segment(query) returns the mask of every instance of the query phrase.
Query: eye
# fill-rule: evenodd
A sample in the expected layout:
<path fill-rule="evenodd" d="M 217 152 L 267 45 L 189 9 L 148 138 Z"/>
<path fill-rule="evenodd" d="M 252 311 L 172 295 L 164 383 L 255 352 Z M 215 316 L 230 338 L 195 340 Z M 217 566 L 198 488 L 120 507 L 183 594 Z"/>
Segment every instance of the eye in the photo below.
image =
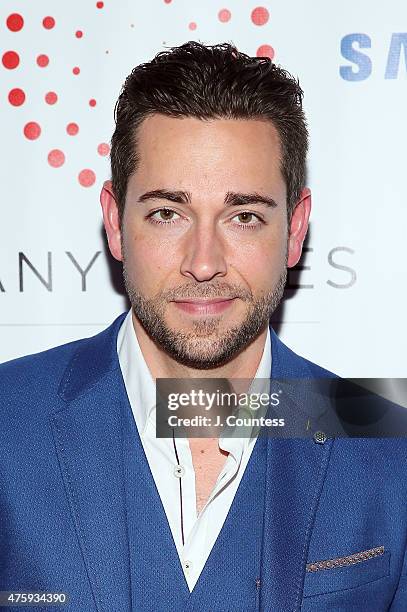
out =
<path fill-rule="evenodd" d="M 262 219 L 253 213 L 248 211 L 243 211 L 237 215 L 232 218 L 238 218 L 240 223 L 236 223 L 243 229 L 254 229 L 263 223 Z M 256 219 L 256 222 L 250 222 L 253 218 Z"/>
<path fill-rule="evenodd" d="M 151 213 L 147 216 L 150 222 L 157 224 L 164 224 L 168 225 L 174 223 L 173 215 L 177 215 L 179 217 L 178 213 L 170 209 L 166 208 L 161 208 Z M 158 215 L 158 217 L 155 216 Z"/>

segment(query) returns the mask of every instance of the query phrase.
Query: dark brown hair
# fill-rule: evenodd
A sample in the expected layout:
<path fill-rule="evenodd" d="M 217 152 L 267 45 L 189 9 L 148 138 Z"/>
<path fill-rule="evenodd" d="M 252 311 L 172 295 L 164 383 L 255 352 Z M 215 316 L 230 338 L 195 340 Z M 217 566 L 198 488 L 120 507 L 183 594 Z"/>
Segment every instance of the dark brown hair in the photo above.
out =
<path fill-rule="evenodd" d="M 148 116 L 157 113 L 175 117 L 192 117 L 202 119 L 228 118 L 233 119 L 257 119 L 270 120 L 278 131 L 282 153 L 281 170 L 287 189 L 287 209 L 289 219 L 305 182 L 305 168 L 308 143 L 308 134 L 302 106 L 303 92 L 297 80 L 266 57 L 251 57 L 237 50 L 233 44 L 227 43 L 209 46 L 194 41 L 190 41 L 180 46 L 160 52 L 150 61 L 136 66 L 125 81 L 115 107 L 116 128 L 112 137 L 110 154 L 113 190 L 119 209 L 120 221 L 122 220 L 129 177 L 135 172 L 138 162 L 136 131 L 141 122 Z"/>

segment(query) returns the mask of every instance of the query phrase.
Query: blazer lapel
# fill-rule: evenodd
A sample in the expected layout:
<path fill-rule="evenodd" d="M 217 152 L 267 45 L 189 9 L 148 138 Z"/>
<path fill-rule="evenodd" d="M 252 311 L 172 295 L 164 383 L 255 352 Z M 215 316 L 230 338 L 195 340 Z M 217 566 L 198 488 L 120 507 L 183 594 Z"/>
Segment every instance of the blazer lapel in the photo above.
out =
<path fill-rule="evenodd" d="M 123 396 L 123 384 L 116 351 L 117 333 L 125 315 L 121 315 L 108 329 L 93 338 L 82 341 L 61 383 L 59 393 L 67 404 L 51 416 L 51 421 L 56 448 L 67 495 L 81 550 L 98 612 L 114 610 L 131 611 L 129 557 L 125 509 L 123 470 L 123 449 L 122 422 L 120 400 Z"/>
<path fill-rule="evenodd" d="M 316 443 L 313 438 L 307 439 L 294 438 L 280 439 L 268 437 L 267 444 L 267 470 L 260 602 L 260 609 L 269 610 L 281 610 L 293 612 L 300 610 L 303 585 L 311 533 L 318 504 L 326 474 L 333 441 L 329 439 L 324 443 Z M 313 375 L 306 362 L 287 348 L 278 338 L 274 331 L 270 328 L 272 349 L 272 365 L 271 378 L 309 378 Z"/>

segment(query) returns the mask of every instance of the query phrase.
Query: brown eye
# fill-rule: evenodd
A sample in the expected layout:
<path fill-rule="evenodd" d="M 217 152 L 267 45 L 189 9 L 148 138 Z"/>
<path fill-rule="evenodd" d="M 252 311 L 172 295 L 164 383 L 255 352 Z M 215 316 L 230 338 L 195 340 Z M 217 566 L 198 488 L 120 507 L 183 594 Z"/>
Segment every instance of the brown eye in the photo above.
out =
<path fill-rule="evenodd" d="M 243 211 L 235 216 L 237 220 L 236 226 L 242 229 L 256 229 L 260 228 L 264 221 L 256 214 L 249 211 Z"/>
<path fill-rule="evenodd" d="M 174 211 L 167 209 L 161 209 L 160 211 L 156 211 L 160 213 L 160 217 L 164 220 L 169 220 L 173 217 L 170 216 L 174 214 Z"/>
<path fill-rule="evenodd" d="M 240 222 L 245 223 L 251 220 L 251 217 L 253 217 L 253 214 L 248 212 L 243 212 L 238 215 L 238 217 Z"/>
<path fill-rule="evenodd" d="M 173 210 L 165 208 L 161 208 L 147 215 L 147 219 L 152 223 L 158 224 L 162 226 L 170 226 L 174 225 L 178 223 L 180 219 L 180 215 Z"/>

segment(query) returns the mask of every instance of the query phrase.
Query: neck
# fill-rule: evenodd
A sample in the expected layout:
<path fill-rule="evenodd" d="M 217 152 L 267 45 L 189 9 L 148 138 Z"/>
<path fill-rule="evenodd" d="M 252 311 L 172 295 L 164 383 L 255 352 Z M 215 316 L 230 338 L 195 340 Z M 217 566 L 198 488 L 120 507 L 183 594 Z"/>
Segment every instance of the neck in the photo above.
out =
<path fill-rule="evenodd" d="M 232 378 L 253 379 L 256 373 L 263 354 L 268 328 L 266 326 L 259 336 L 252 341 L 249 345 L 234 358 L 227 363 L 217 368 L 201 370 L 188 367 L 174 360 L 149 337 L 134 314 L 132 313 L 133 326 L 144 358 L 153 378 Z"/>

